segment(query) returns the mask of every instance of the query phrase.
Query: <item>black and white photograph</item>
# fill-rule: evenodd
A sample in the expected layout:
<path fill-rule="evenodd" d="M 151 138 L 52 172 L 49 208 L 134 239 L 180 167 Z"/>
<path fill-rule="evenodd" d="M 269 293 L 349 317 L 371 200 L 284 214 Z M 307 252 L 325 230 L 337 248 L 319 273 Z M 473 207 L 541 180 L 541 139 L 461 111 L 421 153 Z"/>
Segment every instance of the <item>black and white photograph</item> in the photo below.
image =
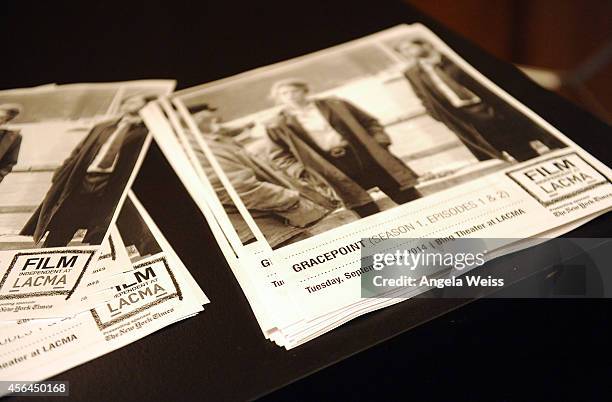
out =
<path fill-rule="evenodd" d="M 610 340 L 612 335 L 612 42 L 612 1 L 461 0 L 203 1 L 181 2 L 4 1 L 0 15 L 6 57 L 0 77 L 0 400 L 63 400 L 78 402 L 301 401 L 612 401 Z"/>
<path fill-rule="evenodd" d="M 567 146 L 553 134 L 502 98 L 497 90 L 461 67 L 452 52 L 422 32 L 405 30 L 389 35 L 371 37 L 177 93 L 176 100 L 184 104 L 208 147 L 227 178 L 272 248 L 279 248 L 460 184 L 468 182 Z M 210 167 L 208 176 L 227 211 L 237 216 L 235 205 Z M 244 232 L 244 220 L 232 219 L 237 232 Z M 196 153 L 203 154 L 196 142 L 190 141 Z"/>
<path fill-rule="evenodd" d="M 124 194 L 148 136 L 148 131 L 138 113 L 146 103 L 170 92 L 173 87 L 172 81 L 143 81 L 128 83 L 51 85 L 29 89 L 0 91 L 0 229 L 0 250 L 42 248 L 84 244 L 99 245 L 105 237 L 118 203 Z"/>

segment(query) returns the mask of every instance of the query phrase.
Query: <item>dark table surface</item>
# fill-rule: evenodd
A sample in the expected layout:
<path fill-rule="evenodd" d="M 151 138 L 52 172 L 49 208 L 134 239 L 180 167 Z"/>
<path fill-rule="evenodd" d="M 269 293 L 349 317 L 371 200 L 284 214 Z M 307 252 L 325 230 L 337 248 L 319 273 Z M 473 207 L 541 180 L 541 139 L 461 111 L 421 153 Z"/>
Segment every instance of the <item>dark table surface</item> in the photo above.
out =
<path fill-rule="evenodd" d="M 581 399 L 609 399 L 611 370 L 612 304 L 607 300 L 479 300 L 455 310 L 462 302 L 450 300 L 406 302 L 360 318 L 289 352 L 265 340 L 237 283 L 222 256 L 204 220 L 156 146 L 152 146 L 133 188 L 212 302 L 202 314 L 169 327 L 132 344 L 54 377 L 71 383 L 71 400 L 140 401 L 243 400 L 265 395 L 272 400 L 323 400 L 386 399 L 400 395 L 402 399 L 431 400 L 508 400 L 569 399 L 568 391 L 577 392 Z M 612 159 L 612 129 L 587 113 L 530 82 L 511 65 L 498 60 L 405 5 L 395 1 L 226 2 L 43 2 L 3 2 L 0 15 L 5 61 L 0 78 L 0 88 L 24 87 L 47 83 L 114 81 L 149 78 L 176 78 L 180 89 L 338 44 L 401 23 L 424 22 L 475 67 L 609 166 Z M 609 213 L 570 233 L 578 238 L 611 236 Z"/>

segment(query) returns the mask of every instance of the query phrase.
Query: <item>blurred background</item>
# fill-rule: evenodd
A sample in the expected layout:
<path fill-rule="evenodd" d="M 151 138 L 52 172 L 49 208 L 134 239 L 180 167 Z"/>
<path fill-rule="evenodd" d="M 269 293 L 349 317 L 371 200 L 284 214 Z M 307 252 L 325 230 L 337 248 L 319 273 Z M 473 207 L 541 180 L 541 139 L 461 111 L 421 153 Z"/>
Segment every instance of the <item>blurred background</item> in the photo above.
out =
<path fill-rule="evenodd" d="M 578 104 L 612 125 L 612 1 L 608 0 L 455 0 L 404 0 L 412 5 L 501 59 L 515 64 L 539 84 L 560 94 Z"/>

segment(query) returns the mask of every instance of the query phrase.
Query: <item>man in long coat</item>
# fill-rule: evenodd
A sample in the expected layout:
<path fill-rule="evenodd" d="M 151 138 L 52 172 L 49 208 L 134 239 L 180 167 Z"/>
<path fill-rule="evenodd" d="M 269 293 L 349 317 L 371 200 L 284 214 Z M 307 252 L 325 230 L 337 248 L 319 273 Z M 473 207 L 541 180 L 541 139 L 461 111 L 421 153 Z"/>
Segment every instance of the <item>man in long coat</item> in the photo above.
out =
<path fill-rule="evenodd" d="M 552 149 L 566 146 L 526 116 L 489 90 L 445 56 L 438 51 L 427 41 L 416 39 L 399 42 L 394 49 L 409 62 L 409 66 L 403 73 L 427 111 L 433 118 L 443 123 L 453 132 L 478 160 L 499 159 L 511 162 L 528 160 Z"/>
<path fill-rule="evenodd" d="M 32 236 L 36 244 L 47 234 L 43 247 L 64 247 L 69 243 L 80 228 L 88 230 L 82 242 L 100 245 L 111 221 L 118 202 L 124 192 L 147 135 L 148 131 L 138 116 L 138 112 L 146 103 L 147 99 L 142 96 L 134 96 L 124 100 L 120 108 L 121 117 L 97 124 L 54 173 L 51 186 L 42 202 L 22 229 L 21 234 Z"/>
<path fill-rule="evenodd" d="M 421 197 L 415 186 L 418 176 L 398 158 L 387 150 L 392 141 L 378 120 L 348 101 L 336 98 L 324 98 L 312 100 L 308 96 L 309 88 L 307 83 L 297 79 L 290 79 L 277 82 L 273 85 L 271 93 L 277 102 L 284 106 L 283 110 L 271 121 L 267 124 L 267 133 L 270 139 L 275 145 L 271 151 L 271 158 L 277 166 L 291 176 L 299 178 L 305 172 L 324 180 L 332 187 L 342 200 L 346 207 L 353 210 L 363 217 L 380 212 L 367 190 L 377 187 L 399 205 Z"/>

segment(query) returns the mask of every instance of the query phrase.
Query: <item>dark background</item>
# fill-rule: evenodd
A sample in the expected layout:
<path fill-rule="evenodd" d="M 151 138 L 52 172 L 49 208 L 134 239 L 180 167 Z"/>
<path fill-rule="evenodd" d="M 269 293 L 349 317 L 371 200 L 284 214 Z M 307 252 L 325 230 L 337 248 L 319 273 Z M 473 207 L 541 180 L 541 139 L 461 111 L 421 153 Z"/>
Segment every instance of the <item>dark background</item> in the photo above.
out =
<path fill-rule="evenodd" d="M 552 72 L 560 76 L 564 82 L 556 91 L 566 98 L 583 106 L 608 123 L 612 124 L 612 14 L 612 0 L 589 0 L 585 1 L 567 0 L 485 0 L 405 0 L 409 3 L 473 41 L 502 60 L 542 71 Z M 594 62 L 601 57 L 602 63 Z M 574 82 L 580 76 L 580 82 Z M 591 70 L 594 65 L 599 66 Z"/>
<path fill-rule="evenodd" d="M 211 300 L 204 313 L 53 378 L 71 381 L 71 400 L 139 401 L 230 400 L 250 399 L 266 394 L 269 400 L 374 400 L 378 399 L 451 400 L 610 400 L 612 305 L 609 300 L 481 300 L 435 318 L 458 303 L 450 301 L 407 302 L 358 319 L 297 349 L 286 351 L 264 340 L 240 289 L 225 262 L 200 213 L 158 150 L 154 145 L 133 188 Z M 509 64 L 499 60 L 400 2 L 388 1 L 180 2 L 87 2 L 15 1 L 1 3 L 0 24 L 4 46 L 0 89 L 22 87 L 48 83 L 115 81 L 148 78 L 176 78 L 181 89 L 344 42 L 404 22 L 424 21 L 470 63 L 608 165 L 612 162 L 611 128 L 560 97 L 538 87 Z M 573 232 L 572 236 L 610 237 L 610 213 Z M 268 392 L 293 382 L 275 393 Z M 405 330 L 430 319 L 410 331 Z"/>

